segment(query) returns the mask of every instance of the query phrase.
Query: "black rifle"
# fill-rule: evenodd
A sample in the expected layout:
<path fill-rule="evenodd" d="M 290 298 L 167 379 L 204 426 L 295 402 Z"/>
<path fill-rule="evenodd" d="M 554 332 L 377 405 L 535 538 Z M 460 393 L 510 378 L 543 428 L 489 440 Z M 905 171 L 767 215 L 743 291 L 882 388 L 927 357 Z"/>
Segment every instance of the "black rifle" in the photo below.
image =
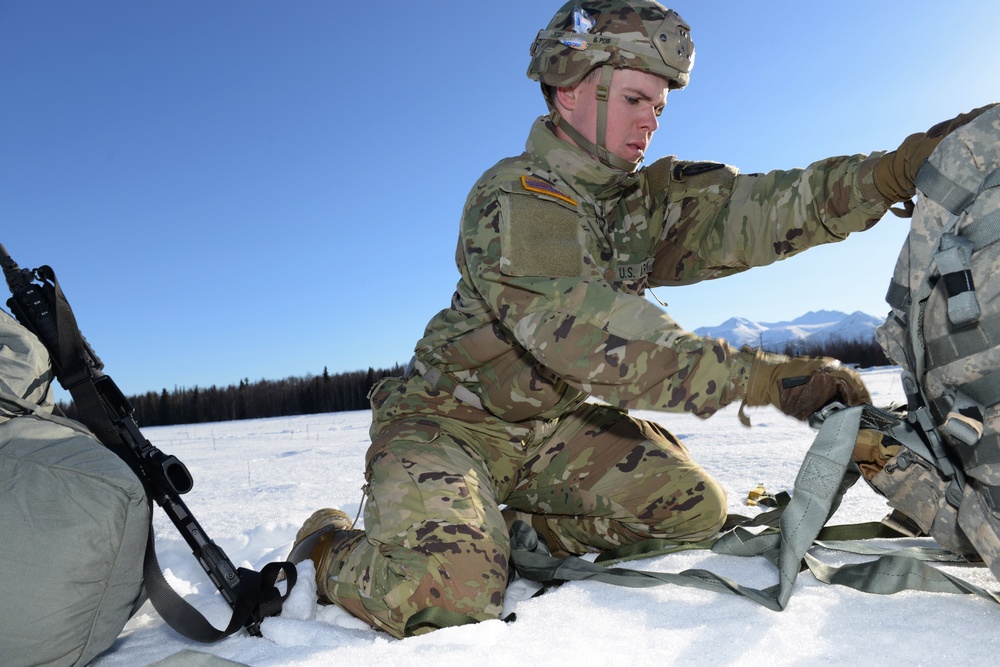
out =
<path fill-rule="evenodd" d="M 223 550 L 211 541 L 179 496 L 192 489 L 193 480 L 185 465 L 175 456 L 163 453 L 143 436 L 133 416 L 133 407 L 111 378 L 103 373 L 104 365 L 80 333 L 75 318 L 51 268 L 47 265 L 34 270 L 20 269 L 0 243 L 0 263 L 12 295 L 7 304 L 19 322 L 37 336 L 49 352 L 54 372 L 62 387 L 72 395 L 80 421 L 88 427 L 102 443 L 126 462 L 142 482 L 149 497 L 156 501 L 178 529 L 202 567 L 233 610 L 233 618 L 225 631 L 219 631 L 174 592 L 166 582 L 156 560 L 151 525 L 144 566 L 144 581 L 147 592 L 157 611 L 175 630 L 196 641 L 210 642 L 229 635 L 245 627 L 251 635 L 259 636 L 262 618 L 279 614 L 283 603 L 295 582 L 295 568 L 290 562 L 270 563 L 261 572 L 235 567 Z M 275 584 L 282 572 L 287 582 L 285 595 L 281 595 Z"/>

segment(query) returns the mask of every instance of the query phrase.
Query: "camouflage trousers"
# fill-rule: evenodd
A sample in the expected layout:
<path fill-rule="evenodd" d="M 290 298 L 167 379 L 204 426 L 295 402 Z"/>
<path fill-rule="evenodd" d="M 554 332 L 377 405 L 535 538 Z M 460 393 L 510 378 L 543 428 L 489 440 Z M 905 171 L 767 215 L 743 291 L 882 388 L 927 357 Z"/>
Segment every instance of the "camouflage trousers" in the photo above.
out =
<path fill-rule="evenodd" d="M 430 386 L 420 377 L 385 379 L 373 392 L 372 444 L 366 456 L 365 531 L 340 542 L 317 576 L 320 596 L 399 638 L 416 629 L 406 626 L 413 615 L 432 607 L 475 620 L 495 619 L 501 614 L 508 578 L 509 526 L 516 518 L 530 522 L 555 555 L 609 549 L 655 536 L 697 541 L 716 533 L 726 518 L 726 500 L 723 488 L 694 462 L 681 442 L 660 427 L 604 405 L 585 404 L 557 420 L 511 425 Z"/>

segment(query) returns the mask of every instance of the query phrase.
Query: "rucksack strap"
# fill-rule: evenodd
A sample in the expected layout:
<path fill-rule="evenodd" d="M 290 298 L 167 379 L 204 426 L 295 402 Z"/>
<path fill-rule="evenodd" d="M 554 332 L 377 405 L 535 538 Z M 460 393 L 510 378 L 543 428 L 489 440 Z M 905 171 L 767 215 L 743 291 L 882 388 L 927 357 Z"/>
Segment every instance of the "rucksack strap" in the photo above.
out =
<path fill-rule="evenodd" d="M 1000 240 L 1000 210 L 994 210 L 984 215 L 978 215 L 960 230 L 953 231 L 961 215 L 970 209 L 976 200 L 984 191 L 1000 186 L 1000 169 L 996 169 L 982 177 L 977 173 L 969 179 L 979 184 L 974 193 L 945 176 L 929 162 L 918 172 L 917 184 L 928 198 L 939 203 L 952 214 L 951 220 L 941 236 L 939 249 L 933 256 L 946 293 L 949 321 L 958 329 L 977 323 L 981 312 L 976 296 L 971 269 L 972 254 Z"/>
<path fill-rule="evenodd" d="M 926 368 L 931 369 L 936 368 L 960 359 L 977 354 L 1000 345 L 1000 311 L 982 316 L 977 326 L 958 331 L 953 331 L 936 338 L 926 340 L 925 347 L 927 361 Z"/>
<path fill-rule="evenodd" d="M 943 174 L 932 162 L 928 161 L 921 166 L 915 177 L 915 185 L 925 196 L 936 202 L 954 215 L 961 213 L 975 198 L 976 194 Z"/>
<path fill-rule="evenodd" d="M 995 209 L 984 215 L 978 216 L 965 227 L 961 232 L 963 236 L 973 242 L 975 249 L 978 250 L 990 245 L 1000 239 L 1000 209 Z M 989 173 L 983 178 L 982 182 L 974 196 L 973 201 L 987 190 L 1000 186 L 1000 167 Z"/>

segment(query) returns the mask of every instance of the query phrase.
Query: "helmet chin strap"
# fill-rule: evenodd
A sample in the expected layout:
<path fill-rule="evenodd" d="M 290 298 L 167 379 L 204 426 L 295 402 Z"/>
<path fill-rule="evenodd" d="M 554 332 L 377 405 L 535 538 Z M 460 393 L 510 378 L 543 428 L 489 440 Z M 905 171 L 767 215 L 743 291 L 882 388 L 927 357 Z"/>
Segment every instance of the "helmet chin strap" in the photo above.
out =
<path fill-rule="evenodd" d="M 596 90 L 597 104 L 597 110 L 596 145 L 587 139 L 574 127 L 568 122 L 553 108 L 551 115 L 552 124 L 564 132 L 582 149 L 609 167 L 631 173 L 637 170 L 640 162 L 630 162 L 612 153 L 607 149 L 606 142 L 608 107 L 611 80 L 614 70 L 612 65 L 604 64 L 601 69 L 601 78 Z"/>

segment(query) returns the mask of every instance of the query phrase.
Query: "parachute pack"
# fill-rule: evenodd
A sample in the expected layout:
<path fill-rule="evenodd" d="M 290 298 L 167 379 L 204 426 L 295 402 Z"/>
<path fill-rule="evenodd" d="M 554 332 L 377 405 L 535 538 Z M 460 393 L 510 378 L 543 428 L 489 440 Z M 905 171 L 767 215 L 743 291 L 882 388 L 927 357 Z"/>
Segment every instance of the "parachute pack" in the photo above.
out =
<path fill-rule="evenodd" d="M 944 138 L 917 175 L 918 200 L 912 212 L 911 228 L 901 252 L 887 296 L 892 311 L 877 332 L 878 341 L 900 370 L 907 401 L 905 408 L 885 410 L 869 406 L 829 406 L 809 420 L 820 430 L 802 465 L 791 496 L 779 501 L 779 508 L 752 518 L 732 517 L 720 536 L 698 544 L 649 540 L 600 555 L 595 562 L 550 557 L 529 525 L 515 523 L 512 529 L 512 563 L 522 577 L 541 582 L 591 579 L 638 588 L 668 583 L 742 595 L 776 611 L 784 608 L 803 564 L 819 580 L 881 595 L 906 590 L 975 594 L 1000 603 L 1000 596 L 931 566 L 929 562 L 985 562 L 1000 580 L 1000 107 L 994 107 Z M 732 555 L 766 557 L 778 570 L 778 585 L 756 590 L 703 570 L 667 573 L 608 567 L 622 561 L 696 548 Z M 895 510 L 880 522 L 843 526 L 825 526 L 844 494 L 862 476 Z M 930 534 L 943 548 L 883 549 L 855 542 L 871 538 L 913 537 Z M 821 563 L 809 550 L 820 542 L 826 548 L 877 556 L 876 560 L 834 567 Z"/>

